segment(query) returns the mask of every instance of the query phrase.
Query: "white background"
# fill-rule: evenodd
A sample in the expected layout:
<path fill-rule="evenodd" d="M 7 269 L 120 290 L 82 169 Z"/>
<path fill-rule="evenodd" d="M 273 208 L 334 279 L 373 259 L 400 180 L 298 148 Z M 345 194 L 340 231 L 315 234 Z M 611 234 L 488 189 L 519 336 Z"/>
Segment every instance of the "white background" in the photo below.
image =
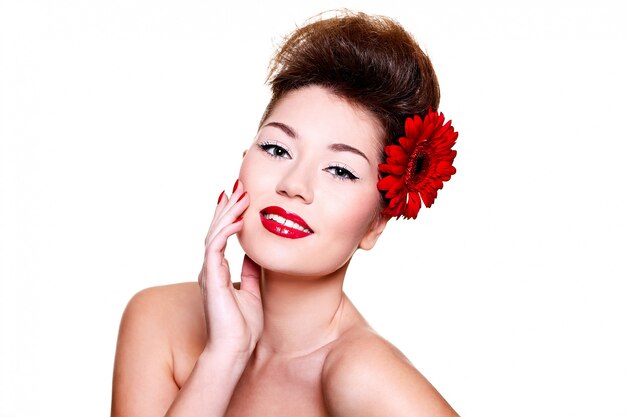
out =
<path fill-rule="evenodd" d="M 626 416 L 626 314 L 624 116 L 626 108 L 625 17 L 607 2 L 484 2 L 273 1 L 219 4 L 192 0 L 58 1 L 0 0 L 0 416 L 103 416 L 109 414 L 112 367 L 119 320 L 128 299 L 141 288 L 195 279 L 202 262 L 203 240 L 218 194 L 236 180 L 241 154 L 253 136 L 269 95 L 264 82 L 268 60 L 282 36 L 318 12 L 343 6 L 391 16 L 407 28 L 430 55 L 439 76 L 442 93 L 441 109 L 459 131 L 457 174 L 441 191 L 433 208 L 421 212 L 416 222 L 393 221 L 373 251 L 355 255 L 345 290 L 377 330 L 399 347 L 464 417 Z M 234 239 L 228 249 L 232 264 L 239 264 L 241 253 Z"/>

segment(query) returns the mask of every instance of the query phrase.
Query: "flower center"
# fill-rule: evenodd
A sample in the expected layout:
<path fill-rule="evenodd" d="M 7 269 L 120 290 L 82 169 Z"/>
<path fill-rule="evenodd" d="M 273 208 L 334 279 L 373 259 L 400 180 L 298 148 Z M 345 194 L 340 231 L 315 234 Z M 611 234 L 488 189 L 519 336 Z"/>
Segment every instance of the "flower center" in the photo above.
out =
<path fill-rule="evenodd" d="M 410 174 L 407 182 L 415 184 L 421 179 L 421 174 L 427 170 L 429 164 L 429 160 L 428 155 L 423 149 L 419 148 L 414 151 L 414 152 L 410 159 L 408 166 L 408 171 Z"/>

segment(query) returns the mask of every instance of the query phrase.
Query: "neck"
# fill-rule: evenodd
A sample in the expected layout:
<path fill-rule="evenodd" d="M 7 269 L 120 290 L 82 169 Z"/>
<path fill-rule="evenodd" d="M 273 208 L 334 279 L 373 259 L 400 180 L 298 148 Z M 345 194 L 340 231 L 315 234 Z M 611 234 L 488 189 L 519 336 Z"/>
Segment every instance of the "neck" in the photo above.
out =
<path fill-rule="evenodd" d="M 348 262 L 343 267 L 329 275 L 322 277 L 307 277 L 286 275 L 263 269 L 262 293 L 264 316 L 264 329 L 257 346 L 257 355 L 266 356 L 279 354 L 289 356 L 300 356 L 314 351 L 336 339 L 340 331 L 344 309 L 349 303 L 342 289 Z"/>

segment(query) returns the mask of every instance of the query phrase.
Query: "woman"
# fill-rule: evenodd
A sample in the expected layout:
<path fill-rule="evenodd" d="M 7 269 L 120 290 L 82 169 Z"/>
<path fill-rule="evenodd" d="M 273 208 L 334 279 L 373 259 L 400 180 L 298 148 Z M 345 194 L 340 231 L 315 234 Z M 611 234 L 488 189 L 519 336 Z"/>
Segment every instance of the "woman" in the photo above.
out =
<path fill-rule="evenodd" d="M 273 93 L 251 147 L 245 153 L 239 175 L 230 196 L 221 193 L 206 240 L 205 260 L 197 282 L 146 289 L 135 296 L 129 303 L 122 320 L 115 363 L 112 416 L 455 416 L 451 407 L 399 351 L 373 331 L 342 291 L 343 280 L 351 258 L 357 249 L 371 249 L 391 216 L 416 217 L 421 198 L 428 207 L 445 181 L 454 173 L 452 146 L 457 135 L 436 111 L 439 98 L 438 84 L 430 62 L 409 34 L 389 18 L 347 14 L 314 22 L 295 31 L 276 54 L 268 77 Z M 240 283 L 233 286 L 224 252 L 228 238 L 236 234 L 245 253 Z"/>

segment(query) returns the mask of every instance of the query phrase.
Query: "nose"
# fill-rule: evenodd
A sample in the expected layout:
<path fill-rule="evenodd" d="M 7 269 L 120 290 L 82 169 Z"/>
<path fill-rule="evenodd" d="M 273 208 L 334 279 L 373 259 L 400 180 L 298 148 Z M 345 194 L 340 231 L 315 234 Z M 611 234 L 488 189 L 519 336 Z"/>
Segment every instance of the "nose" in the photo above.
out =
<path fill-rule="evenodd" d="M 310 169 L 303 164 L 295 164 L 285 171 L 278 182 L 276 188 L 277 193 L 283 196 L 291 198 L 299 199 L 306 204 L 310 204 L 313 200 L 314 193 L 313 190 L 313 180 Z"/>

